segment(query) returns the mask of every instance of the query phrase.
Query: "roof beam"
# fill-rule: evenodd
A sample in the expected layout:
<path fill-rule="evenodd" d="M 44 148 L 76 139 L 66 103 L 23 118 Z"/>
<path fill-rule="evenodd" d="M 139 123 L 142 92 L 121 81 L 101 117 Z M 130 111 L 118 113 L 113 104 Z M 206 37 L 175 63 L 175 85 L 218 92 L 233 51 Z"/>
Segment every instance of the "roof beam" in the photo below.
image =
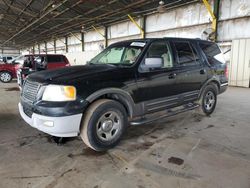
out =
<path fill-rule="evenodd" d="M 128 5 L 127 7 L 124 7 L 117 9 L 115 13 L 113 12 L 110 13 L 110 12 L 102 14 L 93 18 L 88 19 L 87 22 L 90 22 L 99 18 L 105 17 L 110 15 L 114 14 L 116 15 L 121 13 L 121 11 L 127 10 L 128 7 L 131 7 L 139 4 L 143 2 L 146 2 L 146 0 L 140 0 L 138 1 L 137 1 Z M 51 31 L 52 30 L 69 23 L 70 22 L 71 22 L 81 17 L 80 15 L 67 21 L 62 23 L 63 24 L 54 25 L 56 26 L 52 27 L 49 29 L 38 34 L 40 35 Z M 82 15 L 87 15 L 93 12 L 93 11 L 97 11 L 102 8 L 103 8 L 104 5 L 103 5 L 99 7 L 98 7 L 87 12 Z M 79 23 L 75 24 L 74 24 L 65 28 L 66 27 L 62 28 L 65 29 L 69 27 L 73 27 L 77 25 L 81 25 L 84 24 L 85 26 L 86 22 L 86 21 L 82 22 Z M 113 2 L 115 2 L 118 0 L 113 0 Z"/>
<path fill-rule="evenodd" d="M 70 10 L 70 8 L 73 8 L 73 7 L 78 5 L 78 4 L 82 3 L 82 0 L 79 0 L 78 2 L 74 4 L 69 8 L 66 8 L 66 9 L 62 11 L 58 14 L 49 19 L 48 19 L 41 23 L 37 26 L 36 26 L 29 31 L 30 32 L 31 32 L 37 28 L 43 25 L 49 21 L 51 21 L 51 19 L 58 17 L 60 15 L 61 15 L 66 12 Z"/>
<path fill-rule="evenodd" d="M 69 30 L 68 34 L 69 33 L 74 31 L 70 30 L 72 28 L 77 26 L 81 26 L 83 23 L 84 25 L 88 24 L 90 28 L 92 26 L 90 25 L 96 24 L 96 20 L 100 18 L 102 18 L 104 19 L 110 16 L 113 16 L 125 13 L 127 14 L 128 13 L 127 11 L 131 9 L 129 8 L 136 6 L 140 6 L 142 2 L 143 3 L 147 4 L 152 3 L 152 1 L 144 0 L 140 0 L 123 7 L 122 7 L 118 9 L 114 12 L 112 12 L 101 14 L 95 17 L 88 19 L 87 22 L 85 21 L 79 23 L 79 22 L 76 23 L 72 25 L 70 25 L 61 29 L 57 29 L 56 32 L 50 33 L 50 37 L 47 37 L 46 33 L 53 29 L 58 28 L 56 27 L 62 26 L 66 24 L 75 20 L 75 18 L 58 25 L 56 25 L 56 26 L 38 34 L 34 36 L 34 38 L 29 41 L 28 40 L 28 44 L 30 41 L 31 43 L 37 41 L 37 36 L 41 37 L 41 41 L 42 40 L 45 40 L 51 38 L 51 35 L 55 35 L 63 33 L 62 36 L 65 36 L 66 31 Z M 127 18 L 127 15 L 124 16 Z M 46 37 L 42 37 L 43 35 Z M 22 42 L 27 42 L 25 41 L 24 41 Z M 92 10 L 91 11 L 92 13 Z M 79 31 L 80 33 L 80 30 Z"/>
<path fill-rule="evenodd" d="M 22 9 L 22 8 L 15 6 L 14 6 L 9 2 L 5 1 L 7 0 L 2 0 L 1 2 L 0 0 L 0 4 L 4 4 L 8 6 L 10 9 L 20 12 L 22 12 Z M 31 13 L 27 12 L 23 12 L 25 14 L 31 17 L 35 17 L 35 15 Z"/>
<path fill-rule="evenodd" d="M 63 4 L 69 0 L 63 0 L 62 2 L 57 5 L 53 8 L 49 10 L 38 18 L 28 25 L 15 34 L 4 42 L 2 45 L 3 45 L 14 38 L 20 34 L 25 31 L 33 25 L 42 19 L 49 14 L 49 13 L 58 8 Z"/>
<path fill-rule="evenodd" d="M 14 20 L 16 21 L 20 18 L 26 9 L 32 4 L 34 0 L 30 0 L 27 4 L 18 15 L 18 17 Z"/>

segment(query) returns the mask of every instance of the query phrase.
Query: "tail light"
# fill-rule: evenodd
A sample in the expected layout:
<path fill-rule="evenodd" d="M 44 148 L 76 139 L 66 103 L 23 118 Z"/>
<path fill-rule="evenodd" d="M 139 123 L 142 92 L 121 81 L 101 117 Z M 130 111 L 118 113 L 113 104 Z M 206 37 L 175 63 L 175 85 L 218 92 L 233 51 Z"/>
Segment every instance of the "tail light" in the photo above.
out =
<path fill-rule="evenodd" d="M 225 70 L 224 74 L 227 79 L 228 79 L 228 67 L 226 63 Z"/>

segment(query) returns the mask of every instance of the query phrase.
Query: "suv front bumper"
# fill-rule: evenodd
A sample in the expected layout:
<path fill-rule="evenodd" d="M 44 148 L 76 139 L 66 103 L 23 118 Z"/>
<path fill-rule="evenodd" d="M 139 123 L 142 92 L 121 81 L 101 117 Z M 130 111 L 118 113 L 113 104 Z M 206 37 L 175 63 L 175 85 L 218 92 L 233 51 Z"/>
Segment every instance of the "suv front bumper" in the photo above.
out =
<path fill-rule="evenodd" d="M 71 137 L 78 136 L 80 128 L 81 118 L 82 120 L 82 114 L 71 115 L 69 116 L 55 117 L 45 116 L 34 113 L 32 114 L 31 118 L 27 116 L 24 112 L 23 107 L 21 103 L 18 104 L 20 114 L 21 116 L 25 121 L 27 123 L 31 126 L 41 131 L 53 136 L 62 137 Z"/>

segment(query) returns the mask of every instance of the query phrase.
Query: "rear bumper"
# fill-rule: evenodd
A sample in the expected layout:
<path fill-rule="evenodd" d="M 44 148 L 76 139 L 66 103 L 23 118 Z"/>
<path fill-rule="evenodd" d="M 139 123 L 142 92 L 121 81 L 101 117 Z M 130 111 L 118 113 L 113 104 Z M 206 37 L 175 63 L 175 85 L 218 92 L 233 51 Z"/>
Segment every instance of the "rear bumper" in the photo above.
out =
<path fill-rule="evenodd" d="M 220 94 L 226 91 L 228 87 L 228 83 L 224 83 L 220 85 L 220 89 L 219 94 Z"/>
<path fill-rule="evenodd" d="M 82 120 L 82 114 L 71 115 L 69 116 L 55 117 L 45 116 L 34 113 L 33 113 L 31 117 L 27 116 L 24 112 L 23 107 L 21 103 L 18 104 L 20 114 L 23 119 L 27 123 L 31 126 L 37 129 L 50 135 L 56 136 L 59 137 L 71 137 L 78 136 L 80 128 L 81 118 Z"/>

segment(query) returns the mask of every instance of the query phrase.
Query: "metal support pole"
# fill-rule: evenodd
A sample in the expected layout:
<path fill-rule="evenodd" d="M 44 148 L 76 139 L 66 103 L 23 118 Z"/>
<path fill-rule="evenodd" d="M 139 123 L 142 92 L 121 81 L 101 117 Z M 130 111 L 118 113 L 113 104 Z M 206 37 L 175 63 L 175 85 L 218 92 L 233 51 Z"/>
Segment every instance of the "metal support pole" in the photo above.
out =
<path fill-rule="evenodd" d="M 109 47 L 108 46 L 108 28 L 106 25 L 104 29 L 105 30 L 104 34 L 105 44 L 105 48 Z"/>
<path fill-rule="evenodd" d="M 215 0 L 214 3 L 214 14 L 216 18 L 216 22 L 215 33 L 215 41 L 217 41 L 218 31 L 218 25 L 220 10 L 220 0 Z"/>
<path fill-rule="evenodd" d="M 45 47 L 45 51 L 46 55 L 48 50 L 47 49 L 47 43 L 48 42 L 44 41 Z"/>
<path fill-rule="evenodd" d="M 146 36 L 146 22 L 147 16 L 146 15 L 142 17 L 142 30 L 144 31 L 143 33 L 143 37 L 145 40 Z"/>
<path fill-rule="evenodd" d="M 211 6 L 210 5 L 208 1 L 209 0 L 203 0 L 203 2 L 212 19 L 212 28 L 214 32 L 215 33 L 217 29 L 217 18 L 214 13 Z M 217 3 L 219 2 L 214 2 Z M 216 1 L 218 0 L 214 0 Z M 215 41 L 215 38 L 214 39 Z"/>
<path fill-rule="evenodd" d="M 33 46 L 32 49 L 32 54 L 35 54 L 35 46 Z"/>
<path fill-rule="evenodd" d="M 54 39 L 53 43 L 54 41 L 54 46 L 53 44 L 54 48 L 54 52 L 56 55 L 56 40 Z"/>
<path fill-rule="evenodd" d="M 41 53 L 40 48 L 40 44 L 38 42 L 38 51 L 40 55 Z"/>
<path fill-rule="evenodd" d="M 68 37 L 66 35 L 65 39 L 65 43 L 66 53 L 68 53 Z"/>
<path fill-rule="evenodd" d="M 86 50 L 83 48 L 85 47 L 84 44 L 84 33 L 82 31 L 81 36 L 81 41 L 82 51 Z"/>
<path fill-rule="evenodd" d="M 132 22 L 133 22 L 140 31 L 142 39 L 143 38 L 145 37 L 145 36 L 143 28 L 142 29 L 140 25 L 139 27 L 139 25 L 129 13 L 128 16 L 131 21 Z"/>

